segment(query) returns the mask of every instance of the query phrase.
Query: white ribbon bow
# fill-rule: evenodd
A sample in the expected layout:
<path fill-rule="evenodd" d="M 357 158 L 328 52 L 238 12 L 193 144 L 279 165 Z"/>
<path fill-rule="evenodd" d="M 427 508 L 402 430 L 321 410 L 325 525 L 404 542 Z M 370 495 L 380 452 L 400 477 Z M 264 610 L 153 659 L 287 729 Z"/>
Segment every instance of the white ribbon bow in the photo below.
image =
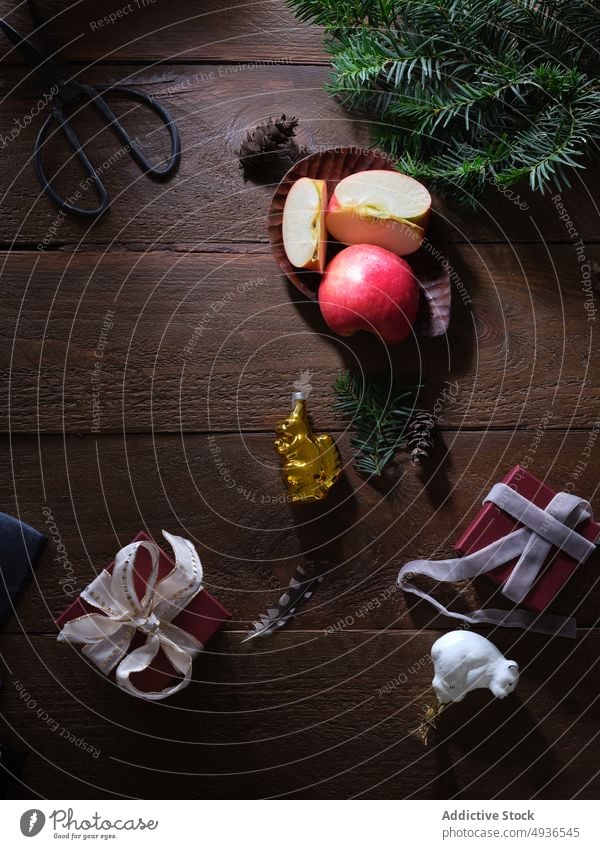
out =
<path fill-rule="evenodd" d="M 117 553 L 112 574 L 105 570 L 81 593 L 81 599 L 103 612 L 86 614 L 66 623 L 58 636 L 59 641 L 85 644 L 82 651 L 106 675 L 116 667 L 116 681 L 119 686 L 132 695 L 149 700 L 161 700 L 188 686 L 191 678 L 192 660 L 204 649 L 200 641 L 171 623 L 202 589 L 202 566 L 196 550 L 190 541 L 163 531 L 163 535 L 172 547 L 175 557 L 175 568 L 157 584 L 160 549 L 154 542 L 140 541 L 126 546 Z M 161 648 L 176 671 L 183 676 L 178 684 L 157 692 L 140 691 L 130 682 L 130 676 L 149 667 Z M 136 557 L 141 548 L 147 549 L 151 558 L 151 571 L 142 599 L 138 598 L 134 582 Z M 144 645 L 127 654 L 131 642 L 137 630 L 148 636 Z"/>
<path fill-rule="evenodd" d="M 485 500 L 494 503 L 524 526 L 468 556 L 439 561 L 417 560 L 407 563 L 399 570 L 398 583 L 401 589 L 414 594 L 428 601 L 444 615 L 474 624 L 486 623 L 533 630 L 542 633 L 572 637 L 576 636 L 576 619 L 546 614 L 537 614 L 522 609 L 510 611 L 492 609 L 478 610 L 468 615 L 448 610 L 428 594 L 418 589 L 412 582 L 413 575 L 425 575 L 440 581 L 455 582 L 471 579 L 517 558 L 517 563 L 502 588 L 503 595 L 518 604 L 525 599 L 553 547 L 562 550 L 579 564 L 584 562 L 597 546 L 574 530 L 581 522 L 593 517 L 590 503 L 564 491 L 557 493 L 544 510 L 536 506 L 506 484 L 500 483 L 494 485 Z"/>

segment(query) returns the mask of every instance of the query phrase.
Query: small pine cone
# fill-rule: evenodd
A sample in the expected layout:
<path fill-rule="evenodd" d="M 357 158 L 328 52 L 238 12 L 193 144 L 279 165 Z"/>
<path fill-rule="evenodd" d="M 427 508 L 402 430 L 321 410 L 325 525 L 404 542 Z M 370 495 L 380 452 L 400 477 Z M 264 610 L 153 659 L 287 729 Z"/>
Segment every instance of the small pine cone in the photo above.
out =
<path fill-rule="evenodd" d="M 425 460 L 429 458 L 434 445 L 436 425 L 435 418 L 429 411 L 419 411 L 414 416 L 409 423 L 407 431 L 407 448 L 412 463 L 418 466 L 422 464 Z"/>
<path fill-rule="evenodd" d="M 251 179 L 256 181 L 278 179 L 290 168 L 300 155 L 300 150 L 294 138 L 299 119 L 294 117 L 288 118 L 283 115 L 278 119 L 269 118 L 267 122 L 259 125 L 247 134 L 240 147 L 239 156 L 245 179 Z"/>

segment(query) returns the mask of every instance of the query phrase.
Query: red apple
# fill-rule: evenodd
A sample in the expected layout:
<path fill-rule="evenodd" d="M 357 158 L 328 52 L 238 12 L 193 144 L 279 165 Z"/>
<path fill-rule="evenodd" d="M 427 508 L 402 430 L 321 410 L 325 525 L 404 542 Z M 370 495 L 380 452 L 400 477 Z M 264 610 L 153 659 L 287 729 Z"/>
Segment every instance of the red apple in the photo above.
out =
<path fill-rule="evenodd" d="M 395 253 L 374 245 L 361 244 L 347 247 L 334 257 L 326 268 L 319 288 L 318 297 L 322 314 L 328 326 L 339 335 L 348 336 L 359 330 L 366 330 L 376 334 L 388 345 L 397 345 L 408 337 L 416 320 L 419 303 L 419 285 L 409 264 Z"/>
<path fill-rule="evenodd" d="M 431 196 L 425 187 L 413 178 L 398 172 L 376 169 L 352 174 L 338 182 L 330 201 L 326 216 L 326 226 L 329 233 L 334 239 L 348 245 L 367 243 L 381 247 L 403 256 L 415 252 L 423 242 L 431 208 Z"/>

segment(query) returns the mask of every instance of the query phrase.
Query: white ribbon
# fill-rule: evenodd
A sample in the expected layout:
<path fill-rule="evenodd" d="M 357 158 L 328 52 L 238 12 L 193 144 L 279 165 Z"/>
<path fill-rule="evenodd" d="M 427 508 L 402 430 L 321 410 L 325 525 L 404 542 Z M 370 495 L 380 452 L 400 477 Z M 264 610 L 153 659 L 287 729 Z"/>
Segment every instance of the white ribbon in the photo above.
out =
<path fill-rule="evenodd" d="M 67 622 L 58 636 L 59 641 L 84 644 L 82 651 L 104 674 L 108 674 L 116 667 L 116 681 L 119 686 L 132 695 L 148 700 L 161 700 L 188 686 L 191 678 L 192 660 L 204 649 L 200 641 L 171 623 L 202 589 L 202 566 L 196 550 L 190 541 L 163 531 L 163 535 L 172 547 L 175 557 L 175 568 L 157 584 L 160 549 L 154 542 L 140 541 L 126 546 L 117 553 L 112 574 L 105 570 L 80 594 L 84 601 L 100 610 L 101 614 L 90 613 Z M 130 681 L 130 676 L 149 667 L 161 648 L 181 679 L 178 684 L 156 692 L 139 691 Z M 142 600 L 137 597 L 134 580 L 136 556 L 143 547 L 151 557 L 151 571 Z M 148 636 L 145 643 L 127 655 L 128 649 L 137 630 Z"/>
<path fill-rule="evenodd" d="M 398 584 L 402 590 L 412 593 L 428 601 L 444 615 L 474 624 L 485 623 L 527 629 L 541 633 L 572 637 L 576 636 L 576 619 L 546 614 L 539 614 L 520 609 L 509 611 L 493 609 L 477 610 L 470 614 L 462 614 L 448 609 L 412 583 L 412 575 L 425 575 L 439 581 L 454 582 L 468 580 L 492 570 L 518 557 L 517 563 L 502 588 L 503 595 L 516 603 L 522 602 L 530 590 L 553 547 L 560 549 L 579 564 L 583 563 L 597 547 L 574 529 L 582 522 L 593 517 L 590 503 L 564 491 L 557 493 L 544 510 L 536 506 L 506 484 L 498 483 L 493 486 L 483 503 L 492 502 L 524 526 L 483 548 L 463 557 L 439 561 L 415 560 L 403 565 L 398 576 Z"/>

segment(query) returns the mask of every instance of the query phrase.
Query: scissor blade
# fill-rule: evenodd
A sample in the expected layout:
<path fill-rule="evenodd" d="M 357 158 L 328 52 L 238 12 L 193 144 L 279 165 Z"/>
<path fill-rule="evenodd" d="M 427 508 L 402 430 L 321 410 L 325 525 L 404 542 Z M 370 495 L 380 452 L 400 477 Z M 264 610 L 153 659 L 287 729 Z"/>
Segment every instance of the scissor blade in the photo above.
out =
<path fill-rule="evenodd" d="M 15 46 L 27 61 L 43 78 L 48 83 L 50 87 L 58 85 L 65 80 L 68 76 L 66 69 L 60 62 L 50 58 L 36 47 L 9 24 L 5 20 L 0 18 L 0 27 L 8 38 Z"/>

